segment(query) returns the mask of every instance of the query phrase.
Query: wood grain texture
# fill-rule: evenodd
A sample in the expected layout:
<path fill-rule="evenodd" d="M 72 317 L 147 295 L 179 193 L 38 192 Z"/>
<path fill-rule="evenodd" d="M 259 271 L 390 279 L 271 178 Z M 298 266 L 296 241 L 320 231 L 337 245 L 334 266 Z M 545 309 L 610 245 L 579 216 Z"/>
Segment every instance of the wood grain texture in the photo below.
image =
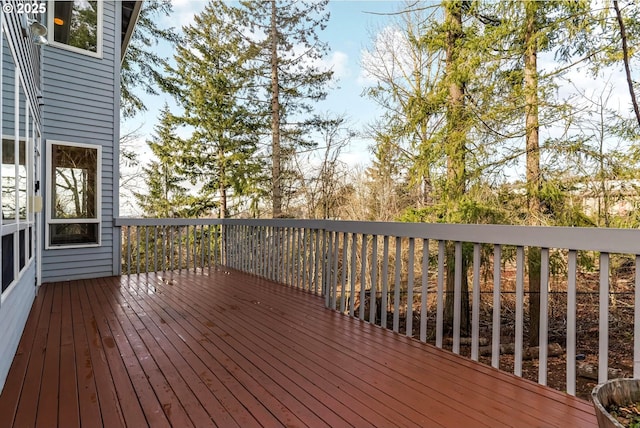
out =
<path fill-rule="evenodd" d="M 42 287 L 35 302 L 16 357 L 0 399 L 0 427 L 60 426 L 243 427 L 307 426 L 312 427 L 466 426 L 483 427 L 520 426 L 597 426 L 592 404 L 472 361 L 437 348 L 324 308 L 323 299 L 299 289 L 287 287 L 221 267 L 197 272 L 156 273 L 47 284 Z"/>

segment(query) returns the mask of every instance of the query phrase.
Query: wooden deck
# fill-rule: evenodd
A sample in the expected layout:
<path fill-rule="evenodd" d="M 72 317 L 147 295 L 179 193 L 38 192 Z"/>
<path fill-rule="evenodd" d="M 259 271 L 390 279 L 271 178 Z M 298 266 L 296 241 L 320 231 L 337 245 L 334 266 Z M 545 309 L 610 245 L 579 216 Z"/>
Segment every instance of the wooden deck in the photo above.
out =
<path fill-rule="evenodd" d="M 0 400 L 0 427 L 58 426 L 63 427 L 178 427 L 339 426 L 371 427 L 426 426 L 472 427 L 527 426 L 586 427 L 598 425 L 589 403 L 326 309 L 321 298 L 237 272 L 213 269 L 202 273 L 146 274 L 44 285 L 38 294 Z"/>

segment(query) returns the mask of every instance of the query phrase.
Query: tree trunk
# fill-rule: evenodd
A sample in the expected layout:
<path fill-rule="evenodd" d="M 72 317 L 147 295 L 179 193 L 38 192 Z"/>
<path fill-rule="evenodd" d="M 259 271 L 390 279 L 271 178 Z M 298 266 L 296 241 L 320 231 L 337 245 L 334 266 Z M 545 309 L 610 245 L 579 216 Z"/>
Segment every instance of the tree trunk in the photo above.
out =
<path fill-rule="evenodd" d="M 526 0 L 525 5 L 525 33 L 524 72 L 525 112 L 526 136 L 526 172 L 529 225 L 539 225 L 541 217 L 540 190 L 541 186 L 538 110 L 539 105 L 537 63 L 537 31 L 536 14 L 539 6 L 537 0 Z M 540 305 L 540 248 L 529 248 L 528 255 L 529 299 L 530 330 L 529 342 L 532 347 L 538 345 L 539 337 Z"/>
<path fill-rule="evenodd" d="M 448 84 L 448 95 L 446 116 L 447 124 L 446 146 L 447 162 L 447 182 L 445 191 L 447 218 L 451 218 L 451 214 L 457 211 L 459 203 L 465 192 L 465 147 L 466 133 L 464 92 L 465 88 L 464 83 L 459 77 L 456 70 L 459 57 L 459 44 L 463 37 L 462 26 L 462 13 L 461 2 L 455 1 L 448 1 L 444 3 L 446 32 L 446 76 Z M 447 274 L 444 315 L 445 328 L 453 327 L 454 291 L 454 282 L 455 261 L 453 245 L 448 245 L 447 250 Z M 461 325 L 464 330 L 469 318 L 469 309 L 467 275 L 467 265 L 463 255 L 462 278 L 462 320 Z"/>
<path fill-rule="evenodd" d="M 280 134 L 280 113 L 279 90 L 278 57 L 277 49 L 278 43 L 278 37 L 276 17 L 276 0 L 271 0 L 270 40 L 271 46 L 271 112 L 272 138 L 272 217 L 277 218 L 282 216 L 282 197 L 281 174 L 281 157 Z"/>
<path fill-rule="evenodd" d="M 613 3 L 619 28 L 622 43 L 623 59 L 627 83 L 636 119 L 640 126 L 640 111 L 633 86 L 633 82 L 629 62 L 629 54 L 626 31 L 622 15 L 617 0 L 614 0 Z"/>

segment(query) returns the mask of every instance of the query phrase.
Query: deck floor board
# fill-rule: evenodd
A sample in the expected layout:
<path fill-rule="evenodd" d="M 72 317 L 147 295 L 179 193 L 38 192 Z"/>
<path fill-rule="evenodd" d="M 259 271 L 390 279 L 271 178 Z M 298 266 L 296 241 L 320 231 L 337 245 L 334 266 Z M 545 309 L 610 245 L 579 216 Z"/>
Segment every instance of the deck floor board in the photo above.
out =
<path fill-rule="evenodd" d="M 584 401 L 406 337 L 324 308 L 324 299 L 303 291 L 226 269 L 214 268 L 198 272 L 167 272 L 48 284 L 42 286 L 32 309 L 19 348 L 0 398 L 0 427 L 60 426 L 151 427 L 234 427 L 316 427 L 461 426 L 494 427 L 508 426 L 597 427 L 592 405 Z"/>

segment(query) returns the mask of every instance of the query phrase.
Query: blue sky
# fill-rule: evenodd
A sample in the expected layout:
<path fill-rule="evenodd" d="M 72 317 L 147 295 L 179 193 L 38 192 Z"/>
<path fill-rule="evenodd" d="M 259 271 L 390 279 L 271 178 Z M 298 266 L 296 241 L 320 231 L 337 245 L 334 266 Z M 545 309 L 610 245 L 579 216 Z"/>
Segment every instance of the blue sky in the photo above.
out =
<path fill-rule="evenodd" d="M 331 16 L 326 30 L 320 33 L 321 39 L 329 44 L 330 51 L 325 61 L 334 69 L 334 74 L 338 79 L 326 100 L 318 105 L 318 111 L 344 114 L 348 117 L 353 128 L 359 130 L 368 123 L 374 120 L 379 113 L 374 103 L 360 96 L 366 80 L 360 67 L 360 58 L 362 50 L 371 44 L 372 35 L 384 26 L 391 17 L 383 14 L 396 12 L 403 2 L 395 1 L 333 1 L 329 2 L 328 10 Z M 144 146 L 144 141 L 150 138 L 157 119 L 158 111 L 166 100 L 173 109 L 177 109 L 175 103 L 168 95 L 152 96 L 143 96 L 148 109 L 144 114 L 140 114 L 133 119 L 123 122 L 123 132 L 131 131 L 139 127 L 139 146 Z M 163 22 L 163 26 L 179 28 L 192 22 L 193 16 L 203 9 L 207 2 L 194 0 L 174 0 L 174 14 Z M 367 163 L 369 140 L 357 139 L 352 142 L 351 147 L 343 153 L 344 160 L 351 163 Z M 165 56 L 172 57 L 171 47 L 162 43 L 157 49 Z M 143 159 L 148 156 L 144 151 Z"/>

